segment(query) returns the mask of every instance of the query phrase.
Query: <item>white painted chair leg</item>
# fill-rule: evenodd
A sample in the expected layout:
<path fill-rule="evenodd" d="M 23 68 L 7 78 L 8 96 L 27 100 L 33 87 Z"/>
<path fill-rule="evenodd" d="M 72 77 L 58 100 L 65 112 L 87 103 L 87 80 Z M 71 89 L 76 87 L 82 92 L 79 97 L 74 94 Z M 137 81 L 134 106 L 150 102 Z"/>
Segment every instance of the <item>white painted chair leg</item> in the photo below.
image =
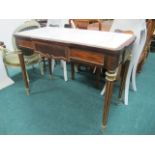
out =
<path fill-rule="evenodd" d="M 143 51 L 145 45 L 147 33 L 143 30 L 142 32 L 141 30 L 140 37 L 139 35 L 140 39 L 138 45 L 139 43 L 139 47 L 138 51 L 140 52 L 135 51 L 138 53 L 135 53 L 135 57 L 133 61 L 134 63 L 132 74 L 132 87 L 134 91 L 137 91 L 136 82 L 137 67 L 138 65 L 141 54 Z"/>
<path fill-rule="evenodd" d="M 125 85 L 124 99 L 124 104 L 127 105 L 128 105 L 128 101 L 129 89 L 131 76 L 133 68 L 133 66 L 134 65 L 130 64 L 128 71 L 126 80 Z"/>
<path fill-rule="evenodd" d="M 63 60 L 61 61 L 63 65 L 64 77 L 64 79 L 67 83 L 68 79 L 67 74 L 67 70 L 66 61 Z"/>
<path fill-rule="evenodd" d="M 135 60 L 132 73 L 132 88 L 135 92 L 136 90 L 137 92 L 136 81 L 137 67 L 139 62 L 139 60 L 141 53 L 137 54 L 137 56 L 135 58 Z M 141 48 L 140 51 L 143 51 L 143 48 Z"/>
<path fill-rule="evenodd" d="M 55 61 L 55 59 L 52 59 L 52 73 L 54 73 Z"/>
<path fill-rule="evenodd" d="M 106 87 L 106 83 L 104 86 L 104 87 L 101 92 L 101 95 L 104 95 Z"/>
<path fill-rule="evenodd" d="M 74 70 L 77 74 L 78 70 L 78 66 L 76 65 L 74 65 Z"/>
<path fill-rule="evenodd" d="M 97 73 L 96 72 L 97 67 L 95 66 L 93 70 L 93 74 Z"/>
<path fill-rule="evenodd" d="M 40 61 L 39 64 L 41 75 L 44 75 L 44 66 L 42 61 Z"/>
<path fill-rule="evenodd" d="M 134 91 L 137 91 L 136 80 L 137 69 L 137 65 L 135 65 L 132 72 L 132 87 Z"/>
<path fill-rule="evenodd" d="M 64 63 L 62 59 L 60 62 L 61 69 L 62 68 L 63 69 L 64 65 L 63 67 Z"/>

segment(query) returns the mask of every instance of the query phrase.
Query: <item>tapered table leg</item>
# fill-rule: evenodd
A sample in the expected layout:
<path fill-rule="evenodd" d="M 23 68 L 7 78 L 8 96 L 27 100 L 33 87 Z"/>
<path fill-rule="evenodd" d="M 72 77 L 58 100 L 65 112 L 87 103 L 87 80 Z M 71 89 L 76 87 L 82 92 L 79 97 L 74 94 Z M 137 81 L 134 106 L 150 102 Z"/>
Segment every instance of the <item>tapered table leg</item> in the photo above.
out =
<path fill-rule="evenodd" d="M 19 56 L 20 64 L 22 72 L 23 77 L 25 84 L 26 92 L 28 96 L 30 93 L 30 91 L 28 79 L 27 77 L 25 64 L 23 55 L 24 54 L 20 53 L 17 55 Z"/>
<path fill-rule="evenodd" d="M 49 57 L 48 62 L 49 72 L 49 76 L 51 80 L 52 78 L 52 72 L 51 63 L 51 59 Z"/>
<path fill-rule="evenodd" d="M 105 128 L 107 123 L 109 110 L 111 98 L 112 98 L 113 86 L 114 82 L 116 78 L 117 73 L 114 71 L 109 71 L 107 72 L 106 73 L 106 87 L 104 101 L 103 117 L 102 122 L 102 127 Z"/>
<path fill-rule="evenodd" d="M 99 88 L 100 78 L 100 72 L 101 68 L 99 67 L 97 67 L 96 70 L 96 88 Z"/>
<path fill-rule="evenodd" d="M 46 70 L 46 68 L 45 57 L 42 57 L 43 65 L 44 70 Z"/>
<path fill-rule="evenodd" d="M 71 62 L 71 79 L 74 80 L 75 76 L 74 63 L 75 62 Z"/>
<path fill-rule="evenodd" d="M 118 98 L 121 99 L 122 97 L 123 92 L 125 88 L 125 84 L 127 76 L 130 63 L 130 59 L 129 61 L 128 59 L 122 67 L 122 72 L 124 73 L 122 73 L 120 85 Z"/>

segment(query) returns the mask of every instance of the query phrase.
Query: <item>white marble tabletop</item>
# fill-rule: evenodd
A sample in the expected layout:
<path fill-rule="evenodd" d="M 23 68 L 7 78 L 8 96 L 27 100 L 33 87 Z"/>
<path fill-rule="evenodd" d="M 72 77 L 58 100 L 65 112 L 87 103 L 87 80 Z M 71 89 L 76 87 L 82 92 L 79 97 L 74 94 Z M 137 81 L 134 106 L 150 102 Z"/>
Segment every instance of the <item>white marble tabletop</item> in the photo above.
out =
<path fill-rule="evenodd" d="M 89 30 L 74 29 L 68 28 L 64 28 L 48 27 L 44 27 L 46 28 L 41 28 L 33 30 L 25 31 L 16 33 L 15 35 L 18 36 L 32 38 L 37 39 L 41 39 L 51 41 L 61 42 L 66 43 L 70 43 L 88 46 L 106 49 L 117 50 L 121 47 L 131 43 L 134 40 L 135 36 L 131 34 L 127 34 L 112 32 L 97 31 Z"/>

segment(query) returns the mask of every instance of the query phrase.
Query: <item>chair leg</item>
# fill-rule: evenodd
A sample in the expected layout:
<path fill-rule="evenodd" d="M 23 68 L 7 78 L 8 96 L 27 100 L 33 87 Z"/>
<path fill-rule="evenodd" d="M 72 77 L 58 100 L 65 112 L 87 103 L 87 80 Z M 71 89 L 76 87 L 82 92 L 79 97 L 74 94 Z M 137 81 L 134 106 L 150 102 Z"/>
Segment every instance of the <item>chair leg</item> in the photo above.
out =
<path fill-rule="evenodd" d="M 25 84 L 27 96 L 28 95 L 30 94 L 29 82 L 28 78 L 28 74 L 25 72 L 27 72 L 26 69 L 23 55 L 24 54 L 20 53 L 19 53 L 18 57 L 19 55 L 20 64 L 22 72 L 23 78 Z"/>
<path fill-rule="evenodd" d="M 138 65 L 137 68 L 137 73 L 140 73 L 142 70 L 145 62 L 150 52 L 150 48 L 148 46 L 147 48 L 143 50 L 145 50 L 144 54 L 145 52 L 144 57 Z"/>
<path fill-rule="evenodd" d="M 104 95 L 105 93 L 106 88 L 106 84 L 105 84 L 101 92 L 101 95 Z"/>
<path fill-rule="evenodd" d="M 137 68 L 139 61 L 139 60 L 141 53 L 139 53 L 136 58 L 134 62 L 133 68 L 131 76 L 132 80 L 132 89 L 135 91 L 137 91 L 136 82 L 136 78 Z"/>
<path fill-rule="evenodd" d="M 78 65 L 75 65 L 74 68 L 74 69 L 77 74 L 78 70 Z"/>
<path fill-rule="evenodd" d="M 134 91 L 137 91 L 136 80 L 137 67 L 137 63 L 136 65 L 134 65 L 132 73 L 132 87 Z"/>
<path fill-rule="evenodd" d="M 52 79 L 52 75 L 51 64 L 51 59 L 49 57 L 48 61 L 49 73 L 49 78 Z"/>
<path fill-rule="evenodd" d="M 129 61 L 128 59 L 122 67 L 122 73 L 121 77 L 120 81 L 121 79 L 120 85 L 118 98 L 120 98 L 121 100 L 125 86 L 126 78 L 127 80 L 127 75 L 130 63 L 130 59 Z"/>
<path fill-rule="evenodd" d="M 52 59 L 52 75 L 54 73 L 55 61 L 55 59 Z"/>
<path fill-rule="evenodd" d="M 97 69 L 96 65 L 93 70 L 93 74 L 95 74 Z"/>
<path fill-rule="evenodd" d="M 71 79 L 74 80 L 75 78 L 75 73 L 74 66 L 74 62 L 71 62 Z"/>
<path fill-rule="evenodd" d="M 9 76 L 9 73 L 7 65 L 4 64 L 4 66 L 6 70 L 7 75 Z"/>
<path fill-rule="evenodd" d="M 141 61 L 138 65 L 137 69 L 137 73 L 140 73 L 141 72 L 143 67 L 144 61 Z"/>
<path fill-rule="evenodd" d="M 45 57 L 40 58 L 42 59 L 43 67 L 44 72 L 46 69 L 46 64 Z"/>
<path fill-rule="evenodd" d="M 100 68 L 98 67 L 96 67 L 96 88 L 99 88 L 100 76 Z"/>
<path fill-rule="evenodd" d="M 131 76 L 133 68 L 133 65 L 130 61 L 130 63 L 127 75 L 125 83 L 125 87 L 124 96 L 124 104 L 127 105 L 128 105 L 128 101 L 129 89 Z"/>
<path fill-rule="evenodd" d="M 28 74 L 27 69 L 26 71 L 26 75 L 28 83 L 30 83 L 29 75 Z"/>
<path fill-rule="evenodd" d="M 66 61 L 62 60 L 61 63 L 62 61 L 64 75 L 64 79 L 67 83 L 68 79 L 67 74 L 67 70 Z"/>
<path fill-rule="evenodd" d="M 62 59 L 60 62 L 60 66 L 63 70 L 64 64 L 63 60 Z"/>
<path fill-rule="evenodd" d="M 40 61 L 39 64 L 41 75 L 44 75 L 44 62 L 42 61 Z"/>
<path fill-rule="evenodd" d="M 33 63 L 32 67 L 33 73 L 35 70 L 34 64 Z"/>

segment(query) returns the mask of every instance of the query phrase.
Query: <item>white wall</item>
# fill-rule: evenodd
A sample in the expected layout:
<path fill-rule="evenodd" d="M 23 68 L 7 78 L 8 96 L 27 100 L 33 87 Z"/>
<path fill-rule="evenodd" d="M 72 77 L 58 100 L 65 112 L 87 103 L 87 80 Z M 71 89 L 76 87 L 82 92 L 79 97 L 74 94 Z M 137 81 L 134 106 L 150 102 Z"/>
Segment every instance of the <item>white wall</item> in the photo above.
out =
<path fill-rule="evenodd" d="M 28 20 L 26 19 L 5 19 L 7 20 L 3 19 L 0 19 L 0 41 L 3 41 L 7 47 L 8 49 L 13 50 L 12 43 L 12 35 L 15 29 L 24 22 Z M 47 21 L 50 22 L 48 23 L 55 25 L 60 25 L 58 26 L 63 27 L 65 23 L 66 24 L 68 23 L 68 19 L 51 19 Z"/>
<path fill-rule="evenodd" d="M 3 19 L 0 19 L 0 41 L 3 41 L 4 42 L 8 49 L 13 50 L 12 43 L 12 35 L 15 29 L 21 24 L 27 20 L 25 19 L 5 19 L 7 20 Z"/>

